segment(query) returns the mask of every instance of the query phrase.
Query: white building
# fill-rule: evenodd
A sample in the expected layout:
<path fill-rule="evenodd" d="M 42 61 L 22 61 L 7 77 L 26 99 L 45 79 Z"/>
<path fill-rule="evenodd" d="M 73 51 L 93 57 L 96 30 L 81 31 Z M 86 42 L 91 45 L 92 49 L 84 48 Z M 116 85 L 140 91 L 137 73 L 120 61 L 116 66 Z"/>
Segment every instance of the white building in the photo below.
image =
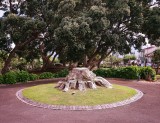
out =
<path fill-rule="evenodd" d="M 145 48 L 142 49 L 139 56 L 140 59 L 142 64 L 148 64 L 150 66 L 152 63 L 152 58 L 154 51 L 158 49 L 159 48 L 154 45 L 150 45 L 152 46 L 149 46 Z"/>

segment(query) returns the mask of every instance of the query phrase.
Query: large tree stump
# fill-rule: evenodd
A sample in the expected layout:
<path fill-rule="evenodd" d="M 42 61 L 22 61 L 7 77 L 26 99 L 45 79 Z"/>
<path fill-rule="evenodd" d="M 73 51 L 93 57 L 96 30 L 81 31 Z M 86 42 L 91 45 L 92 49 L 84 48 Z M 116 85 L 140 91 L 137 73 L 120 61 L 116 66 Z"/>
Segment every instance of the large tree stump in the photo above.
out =
<path fill-rule="evenodd" d="M 66 92 L 67 91 L 70 89 L 79 89 L 81 91 L 86 90 L 86 88 L 90 88 L 95 89 L 98 87 L 95 85 L 103 86 L 108 88 L 112 88 L 112 85 L 105 79 L 101 77 L 96 77 L 96 75 L 91 71 L 87 68 L 73 68 L 73 70 L 69 72 L 69 74 L 65 79 L 65 81 L 59 81 L 57 86 L 56 87 Z"/>

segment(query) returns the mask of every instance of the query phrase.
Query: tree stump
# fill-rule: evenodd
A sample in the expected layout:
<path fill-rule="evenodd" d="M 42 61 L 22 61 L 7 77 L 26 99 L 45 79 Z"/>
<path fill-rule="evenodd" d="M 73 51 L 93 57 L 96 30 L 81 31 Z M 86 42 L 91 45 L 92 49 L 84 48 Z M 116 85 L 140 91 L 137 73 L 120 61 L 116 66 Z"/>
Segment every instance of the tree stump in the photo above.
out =
<path fill-rule="evenodd" d="M 86 88 L 90 88 L 95 89 L 97 88 L 97 85 L 102 86 L 109 88 L 112 88 L 112 85 L 105 79 L 101 77 L 97 77 L 94 73 L 87 68 L 73 68 L 73 70 L 69 72 L 69 74 L 65 79 L 65 81 L 59 81 L 57 86 L 55 87 L 66 92 L 67 91 L 70 89 L 79 89 L 81 91 L 86 90 Z"/>

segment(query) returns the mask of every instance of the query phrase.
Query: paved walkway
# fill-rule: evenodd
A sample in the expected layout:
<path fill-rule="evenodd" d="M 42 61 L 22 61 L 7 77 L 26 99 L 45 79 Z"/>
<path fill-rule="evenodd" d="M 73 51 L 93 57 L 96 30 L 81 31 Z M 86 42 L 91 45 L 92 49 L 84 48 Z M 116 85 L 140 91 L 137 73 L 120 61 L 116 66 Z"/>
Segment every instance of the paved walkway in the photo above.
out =
<path fill-rule="evenodd" d="M 15 93 L 19 90 L 23 88 L 39 84 L 52 82 L 54 80 L 49 80 L 48 82 L 40 81 L 42 82 L 37 82 L 22 84 L 12 85 L 0 87 L 0 123 L 160 123 L 160 84 L 150 84 L 142 82 L 143 83 L 136 82 L 122 81 L 111 79 L 110 82 L 122 85 L 128 86 L 141 90 L 144 94 L 144 95 L 141 99 L 136 102 L 120 107 L 110 109 L 87 111 L 71 111 L 53 110 L 34 107 L 28 105 L 24 103 L 23 103 L 16 98 Z"/>

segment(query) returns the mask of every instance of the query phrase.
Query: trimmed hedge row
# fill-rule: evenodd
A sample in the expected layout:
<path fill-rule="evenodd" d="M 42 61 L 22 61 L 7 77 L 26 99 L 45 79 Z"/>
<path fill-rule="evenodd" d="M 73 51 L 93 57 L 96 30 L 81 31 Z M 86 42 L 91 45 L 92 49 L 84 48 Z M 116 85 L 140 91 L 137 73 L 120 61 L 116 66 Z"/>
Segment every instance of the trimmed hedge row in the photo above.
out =
<path fill-rule="evenodd" d="M 31 72 L 31 74 L 26 71 L 11 71 L 3 75 L 0 75 L 0 84 L 8 84 L 23 83 L 29 81 L 33 81 L 39 79 L 46 79 L 53 78 L 66 77 L 67 74 L 68 76 L 69 71 L 67 70 L 63 70 L 59 72 L 55 74 L 54 74 L 50 72 L 45 72 L 38 75 L 36 74 L 32 74 Z"/>
<path fill-rule="evenodd" d="M 93 72 L 98 76 L 106 77 L 117 78 L 134 79 L 143 79 L 151 81 L 156 79 L 156 74 L 155 70 L 150 67 L 145 67 L 131 66 L 127 66 L 129 67 L 114 68 L 102 69 L 98 69 L 94 71 Z M 23 83 L 29 81 L 33 81 L 39 79 L 46 79 L 53 78 L 66 77 L 69 73 L 69 71 L 67 70 L 63 70 L 59 72 L 55 74 L 54 74 L 50 72 L 46 72 L 39 74 L 41 75 L 34 74 L 30 74 L 26 71 L 13 71 L 9 72 L 4 75 L 0 75 L 0 84 L 8 84 Z"/>
<path fill-rule="evenodd" d="M 102 69 L 98 69 L 93 72 L 98 76 L 106 77 L 117 78 L 132 79 L 143 79 L 151 81 L 151 80 L 155 80 L 156 74 L 155 70 L 150 67 L 143 67 L 133 66 L 130 66 L 126 67 L 114 68 Z"/>

